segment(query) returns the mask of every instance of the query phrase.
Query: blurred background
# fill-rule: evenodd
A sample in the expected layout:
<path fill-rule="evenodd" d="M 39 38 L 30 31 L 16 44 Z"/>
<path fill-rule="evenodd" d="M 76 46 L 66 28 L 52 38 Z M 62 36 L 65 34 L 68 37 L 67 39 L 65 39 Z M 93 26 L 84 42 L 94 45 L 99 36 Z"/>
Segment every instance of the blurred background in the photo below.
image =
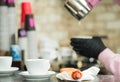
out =
<path fill-rule="evenodd" d="M 79 21 L 77 20 L 69 14 L 69 12 L 64 8 L 64 4 L 65 0 L 30 0 L 32 4 L 33 11 L 36 24 L 35 24 L 37 31 L 38 35 L 38 39 L 39 38 L 43 36 L 47 36 L 58 41 L 61 47 L 62 46 L 69 46 L 69 42 L 71 37 L 78 36 L 86 35 L 97 36 L 105 36 L 109 37 L 105 40 L 105 44 L 114 51 L 116 52 L 120 52 L 120 37 L 119 39 L 120 33 L 120 6 L 114 3 L 113 0 L 108 0 L 110 1 L 104 0 L 102 0 L 100 4 L 93 8 L 93 9 L 83 20 Z M 21 27 L 20 26 L 21 2 L 26 0 L 15 0 L 17 11 L 17 28 Z"/>
<path fill-rule="evenodd" d="M 74 67 L 82 69 L 84 69 L 92 65 L 100 64 L 98 63 L 100 62 L 92 58 L 86 58 L 82 56 L 79 55 L 79 56 L 73 51 L 71 46 L 70 45 L 70 40 L 72 37 L 79 36 L 98 36 L 103 37 L 103 40 L 106 46 L 108 47 L 116 53 L 120 53 L 120 6 L 114 3 L 113 0 L 102 0 L 100 3 L 100 4 L 93 8 L 93 9 L 83 20 L 79 21 L 74 18 L 65 8 L 64 6 L 65 0 L 15 0 L 16 18 L 16 28 L 17 30 L 21 28 L 21 3 L 25 1 L 30 1 L 32 5 L 32 9 L 34 17 L 35 23 L 36 35 L 32 37 L 36 37 L 37 38 L 37 42 L 38 56 L 41 58 L 45 58 L 50 60 L 52 66 L 52 70 L 59 71 L 59 68 L 64 67 Z M 107 71 L 104 69 L 100 71 L 102 72 L 100 73 L 104 73 Z M 17 43 L 18 43 L 18 38 L 16 39 Z M 4 55 L 2 54 L 0 54 L 0 55 Z"/>

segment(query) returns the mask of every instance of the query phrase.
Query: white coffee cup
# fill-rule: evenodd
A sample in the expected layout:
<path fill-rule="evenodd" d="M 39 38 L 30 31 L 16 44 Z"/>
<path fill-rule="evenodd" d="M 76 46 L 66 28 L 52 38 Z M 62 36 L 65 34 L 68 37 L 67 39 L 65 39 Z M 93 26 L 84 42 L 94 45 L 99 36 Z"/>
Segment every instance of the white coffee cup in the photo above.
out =
<path fill-rule="evenodd" d="M 28 74 L 35 75 L 42 75 L 47 74 L 48 70 L 49 70 L 50 66 L 49 60 L 45 59 L 27 59 L 25 63 L 28 71 L 30 73 Z"/>
<path fill-rule="evenodd" d="M 10 56 L 0 56 L 0 69 L 9 69 L 11 67 L 12 63 L 12 57 Z"/>
<path fill-rule="evenodd" d="M 76 36 L 72 38 L 81 39 L 92 39 L 94 37 L 90 36 Z"/>

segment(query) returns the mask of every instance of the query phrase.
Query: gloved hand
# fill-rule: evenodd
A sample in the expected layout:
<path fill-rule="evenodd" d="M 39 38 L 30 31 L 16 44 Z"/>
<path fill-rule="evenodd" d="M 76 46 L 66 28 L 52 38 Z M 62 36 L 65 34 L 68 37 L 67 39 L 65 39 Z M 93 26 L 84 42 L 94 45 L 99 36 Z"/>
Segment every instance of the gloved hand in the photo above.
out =
<path fill-rule="evenodd" d="M 86 39 L 88 38 L 72 38 L 71 41 L 71 45 L 73 46 L 73 50 L 75 50 L 77 54 L 78 54 L 88 57 L 92 57 L 96 59 L 97 59 L 99 54 L 101 53 L 99 52 L 102 52 L 106 47 L 103 43 L 101 39 L 102 38 L 96 37 L 93 38 L 89 39 L 91 38 Z"/>

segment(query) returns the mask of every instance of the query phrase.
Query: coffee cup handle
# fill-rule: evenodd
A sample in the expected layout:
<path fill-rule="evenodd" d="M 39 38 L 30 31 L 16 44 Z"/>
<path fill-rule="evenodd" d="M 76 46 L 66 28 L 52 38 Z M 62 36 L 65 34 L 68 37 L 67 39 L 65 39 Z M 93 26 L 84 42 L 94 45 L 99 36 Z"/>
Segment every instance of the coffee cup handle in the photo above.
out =
<path fill-rule="evenodd" d="M 48 71 L 50 68 L 50 62 L 47 66 Z M 50 60 L 46 61 L 49 62 L 49 61 Z"/>

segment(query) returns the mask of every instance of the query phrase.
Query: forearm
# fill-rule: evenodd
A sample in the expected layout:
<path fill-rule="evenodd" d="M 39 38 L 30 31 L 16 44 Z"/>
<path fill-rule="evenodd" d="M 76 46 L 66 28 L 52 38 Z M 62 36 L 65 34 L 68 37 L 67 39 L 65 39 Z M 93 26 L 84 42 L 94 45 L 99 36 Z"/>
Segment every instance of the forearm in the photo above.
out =
<path fill-rule="evenodd" d="M 91 6 L 92 7 L 93 7 L 100 3 L 102 0 L 86 0 Z M 113 2 L 119 5 L 120 5 L 120 0 L 113 0 Z"/>
<path fill-rule="evenodd" d="M 113 0 L 116 4 L 120 5 L 120 0 Z"/>
<path fill-rule="evenodd" d="M 87 0 L 87 1 L 91 7 L 94 7 L 95 6 L 101 2 L 101 0 Z"/>
<path fill-rule="evenodd" d="M 104 65 L 106 69 L 115 75 L 120 76 L 120 55 L 114 53 L 109 49 L 108 48 L 106 49 L 100 53 L 99 57 L 98 58 L 103 65 Z"/>

